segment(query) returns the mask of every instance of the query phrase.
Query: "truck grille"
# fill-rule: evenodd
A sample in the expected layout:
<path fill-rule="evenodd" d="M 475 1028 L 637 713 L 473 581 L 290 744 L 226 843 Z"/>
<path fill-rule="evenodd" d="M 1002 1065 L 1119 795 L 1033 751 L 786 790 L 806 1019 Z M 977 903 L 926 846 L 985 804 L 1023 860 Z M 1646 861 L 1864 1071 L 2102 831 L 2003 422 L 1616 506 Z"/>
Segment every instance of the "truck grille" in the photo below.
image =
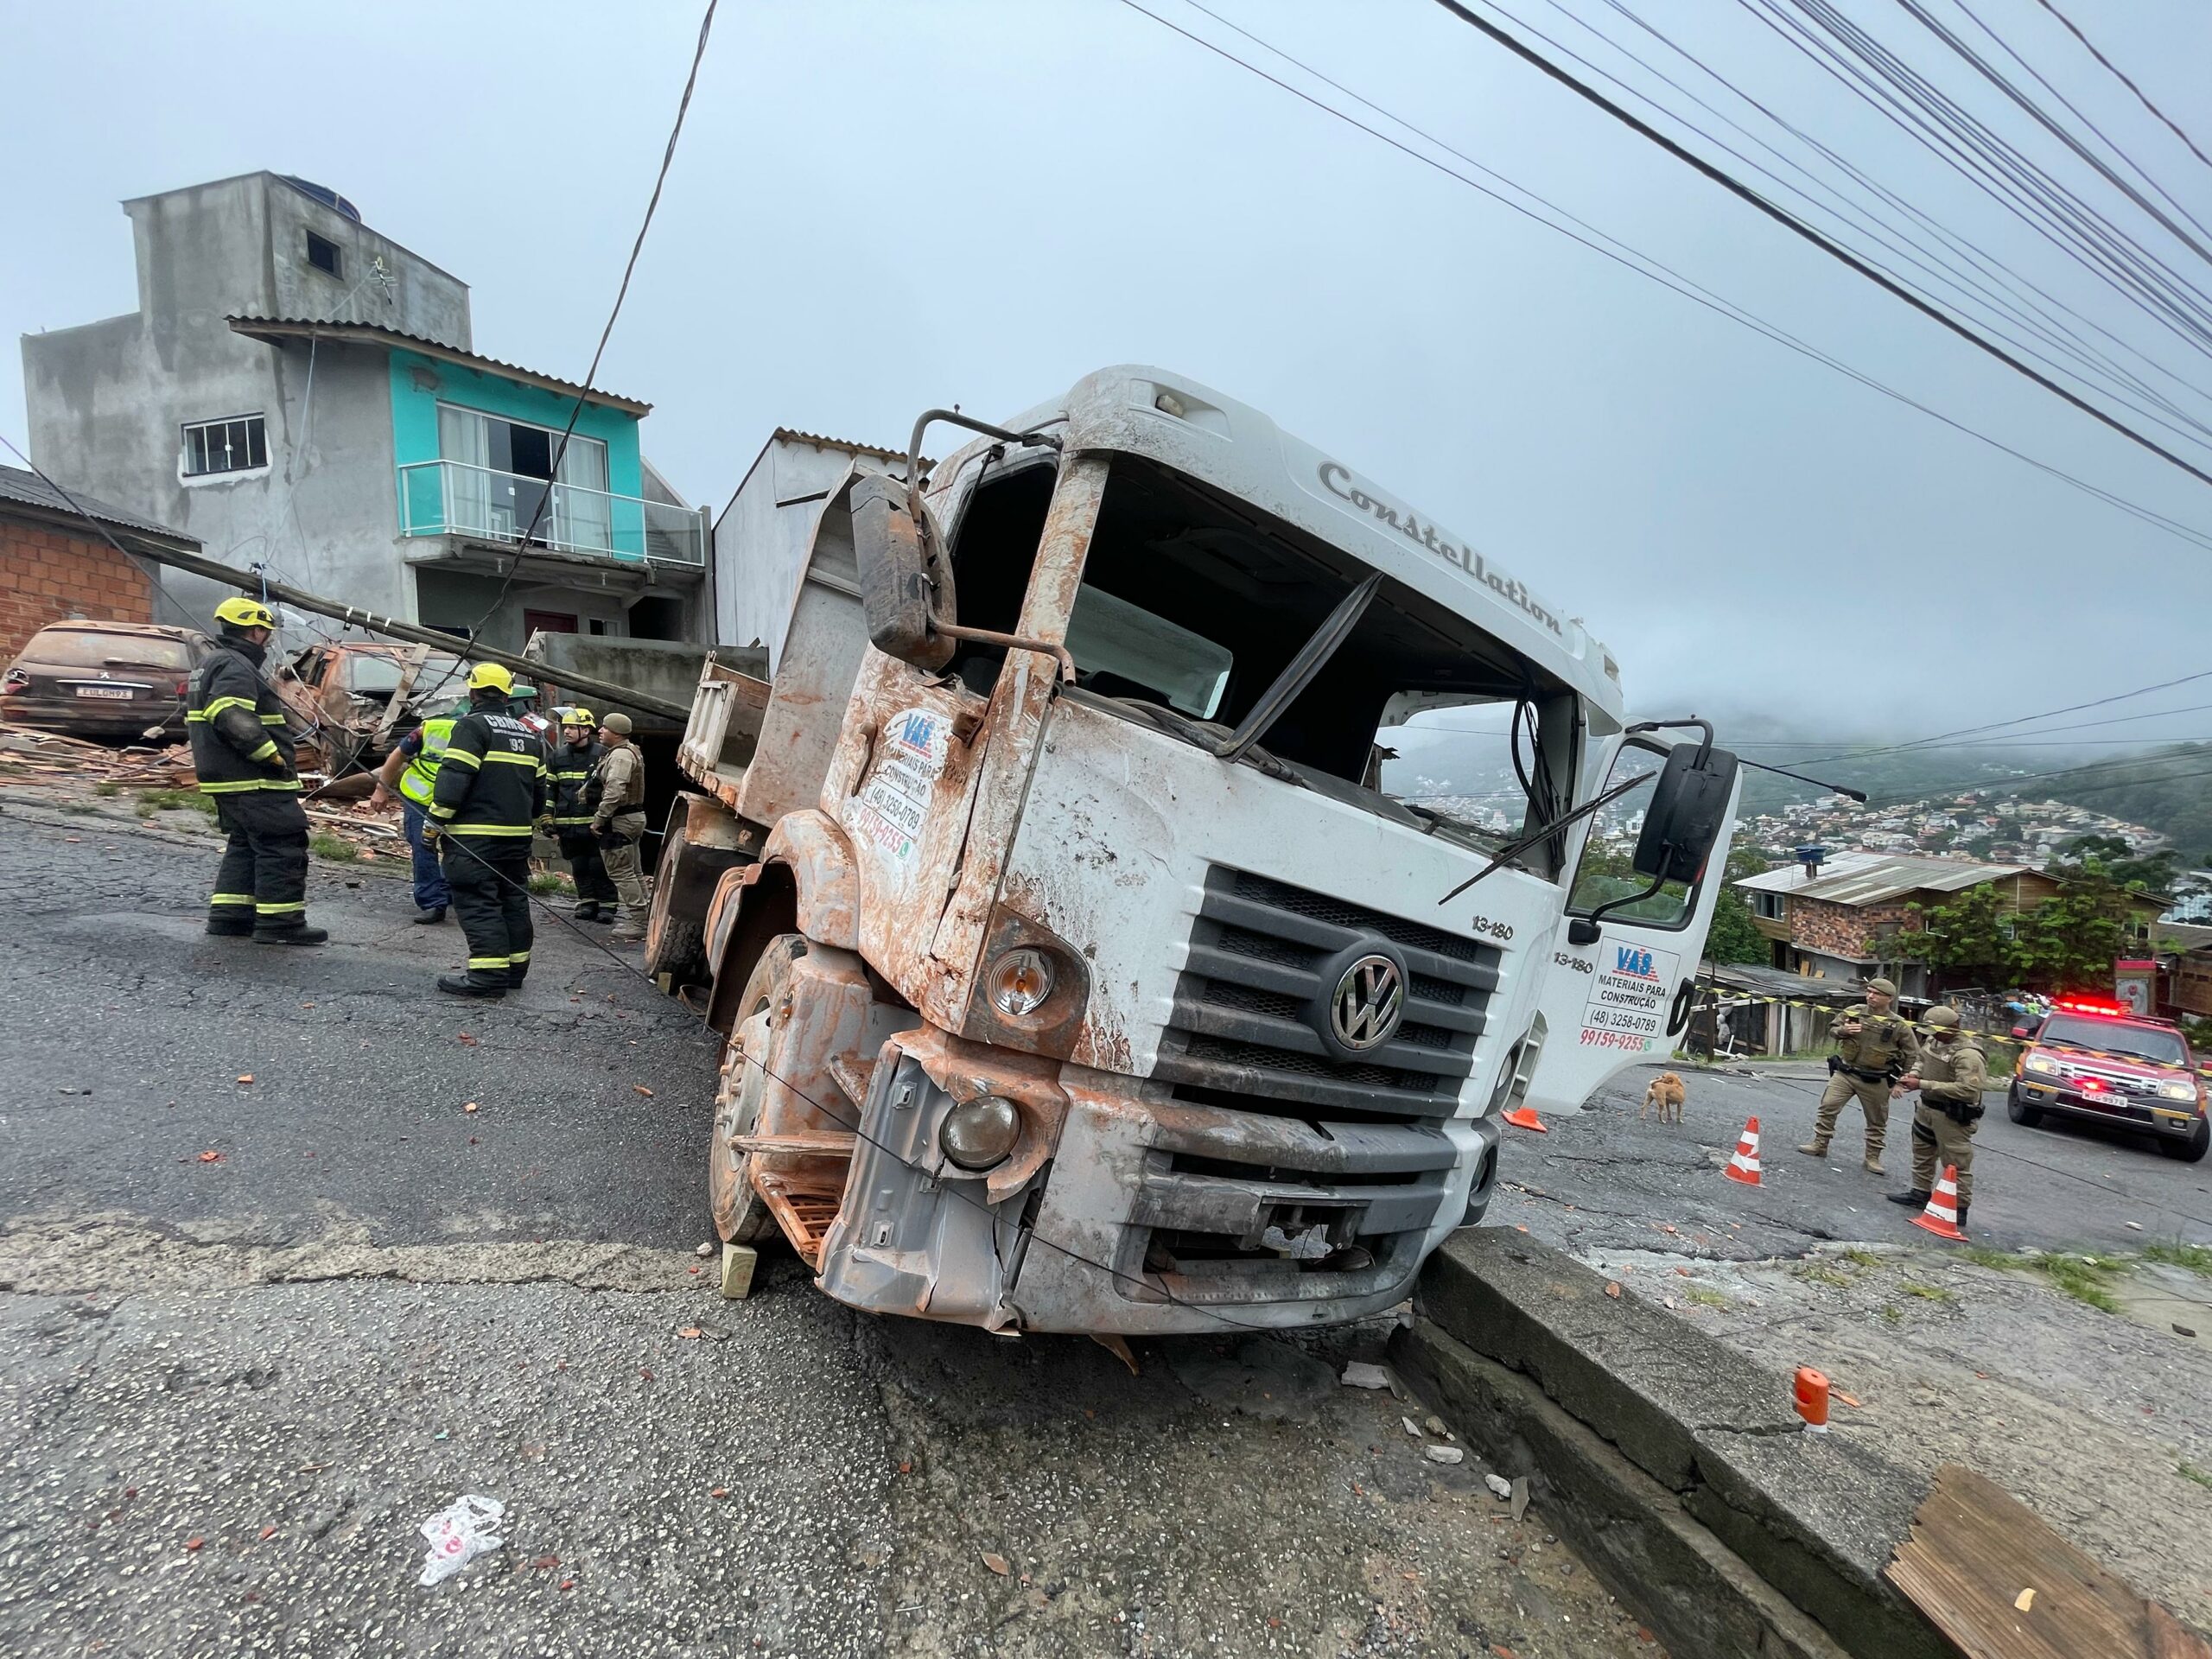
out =
<path fill-rule="evenodd" d="M 1301 1105 L 1402 1118 L 1450 1116 L 1473 1061 L 1489 997 L 1497 983 L 1501 952 L 1469 938 L 1247 873 L 1216 867 L 1209 875 L 1154 1076 L 1215 1100 L 1229 1095 L 1286 1116 Z M 1356 1063 L 1335 1057 L 1305 1013 L 1320 991 L 1320 968 L 1344 948 L 1385 938 L 1402 950 L 1410 971 L 1402 1021 L 1390 1039 Z"/>

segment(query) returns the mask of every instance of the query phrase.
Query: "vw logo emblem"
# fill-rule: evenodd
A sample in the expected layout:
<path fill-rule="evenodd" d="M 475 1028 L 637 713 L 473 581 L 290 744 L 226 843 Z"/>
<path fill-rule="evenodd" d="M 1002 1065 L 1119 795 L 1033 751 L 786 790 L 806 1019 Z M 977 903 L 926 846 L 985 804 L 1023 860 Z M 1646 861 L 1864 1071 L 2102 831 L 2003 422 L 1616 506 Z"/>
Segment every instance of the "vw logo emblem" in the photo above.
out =
<path fill-rule="evenodd" d="M 1396 1031 L 1404 1008 L 1405 977 L 1399 963 L 1382 953 L 1360 956 L 1344 968 L 1336 984 L 1328 1006 L 1331 1033 L 1345 1049 L 1357 1052 L 1372 1049 L 1389 1039 Z"/>

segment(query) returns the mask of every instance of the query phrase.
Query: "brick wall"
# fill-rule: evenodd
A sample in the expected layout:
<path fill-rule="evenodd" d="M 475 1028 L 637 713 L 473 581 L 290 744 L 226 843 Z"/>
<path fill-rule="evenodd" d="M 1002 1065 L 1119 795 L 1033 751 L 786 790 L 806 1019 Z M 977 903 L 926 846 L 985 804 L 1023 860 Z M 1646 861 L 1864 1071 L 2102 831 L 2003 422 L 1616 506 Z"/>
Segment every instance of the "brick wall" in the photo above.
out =
<path fill-rule="evenodd" d="M 1792 942 L 1799 947 L 1834 956 L 1862 960 L 1890 954 L 1877 948 L 1876 936 L 1881 930 L 1906 923 L 1908 913 L 1905 904 L 1864 906 L 1845 905 L 1792 895 L 1788 901 Z"/>
<path fill-rule="evenodd" d="M 13 658 L 40 627 L 73 617 L 144 622 L 152 621 L 153 588 L 144 571 L 100 540 L 6 515 L 0 506 L 0 665 Z"/>

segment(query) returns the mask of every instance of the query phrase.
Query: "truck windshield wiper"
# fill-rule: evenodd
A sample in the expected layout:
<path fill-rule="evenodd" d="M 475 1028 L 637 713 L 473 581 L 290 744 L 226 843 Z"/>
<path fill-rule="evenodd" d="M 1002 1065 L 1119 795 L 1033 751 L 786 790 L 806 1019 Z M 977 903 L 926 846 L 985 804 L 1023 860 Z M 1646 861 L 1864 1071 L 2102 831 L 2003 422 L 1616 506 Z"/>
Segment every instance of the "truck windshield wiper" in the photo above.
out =
<path fill-rule="evenodd" d="M 1459 884 L 1436 901 L 1440 906 L 1554 835 L 1649 780 L 1647 776 L 1639 774 L 1593 798 L 1591 801 L 1554 818 L 1504 846 L 1484 868 Z"/>

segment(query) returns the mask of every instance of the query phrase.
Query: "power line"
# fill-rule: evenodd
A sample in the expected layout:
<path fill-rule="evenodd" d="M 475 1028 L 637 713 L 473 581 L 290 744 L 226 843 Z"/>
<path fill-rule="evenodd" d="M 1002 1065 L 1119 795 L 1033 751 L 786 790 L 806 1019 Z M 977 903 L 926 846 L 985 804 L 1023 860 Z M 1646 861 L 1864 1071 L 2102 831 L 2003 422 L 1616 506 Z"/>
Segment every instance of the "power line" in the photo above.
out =
<path fill-rule="evenodd" d="M 2145 108 L 2171 130 L 2200 162 L 2212 168 L 2212 162 L 2183 130 L 2153 103 L 2139 86 L 2092 43 L 2080 29 L 2050 0 L 2037 0 L 2039 5 L 2058 21 L 2098 63 L 2120 81 Z"/>
<path fill-rule="evenodd" d="M 1758 316 L 1452 147 L 1252 33 L 1191 0 L 1189 3 L 1274 54 L 1426 142 L 1590 233 L 1580 235 L 1279 77 L 1217 43 L 1181 27 L 1135 0 L 1121 0 L 1128 9 L 1300 100 L 1599 256 L 1873 391 L 2140 520 L 2209 551 L 2212 537 L 2021 451 L 1883 383 Z M 1612 244 L 1611 248 L 1599 245 L 1591 237 Z"/>
<path fill-rule="evenodd" d="M 1891 278 L 1800 219 L 1700 157 L 1455 0 L 1434 0 L 1443 8 L 1759 211 L 1965 340 L 2114 431 L 2203 483 L 2212 484 L 2212 473 L 2206 472 L 2038 371 Z"/>
<path fill-rule="evenodd" d="M 1933 736 L 1853 753 L 1804 759 L 1794 763 L 1808 766 L 1831 760 L 1869 758 L 1875 755 L 1904 752 L 1932 745 L 1950 739 L 1996 731 L 2125 701 L 2152 692 L 2212 677 L 2211 668 L 2133 690 L 2072 705 L 2007 720 L 1936 734 Z"/>
<path fill-rule="evenodd" d="M 1960 11 L 2003 50 L 2103 143 L 2202 233 L 2206 228 L 2140 163 L 2137 162 L 2094 120 L 1979 16 L 1965 0 L 1953 0 Z"/>
<path fill-rule="evenodd" d="M 2146 397 L 2158 407 L 2202 429 L 2203 424 L 2054 314 L 2054 308 L 2103 338 L 2148 368 L 2200 398 L 2212 399 L 2212 391 L 2190 383 L 2173 370 L 2005 264 L 1970 239 L 1952 231 L 1700 58 L 1620 0 L 1604 0 L 1604 4 L 1821 157 L 1885 206 L 1902 214 L 2005 294 L 2001 299 L 1993 290 L 1917 240 L 1912 230 L 1882 218 L 1878 207 L 1859 203 L 1863 211 L 1921 253 L 1940 263 L 1948 279 L 1981 296 L 1986 302 L 2077 361 L 2097 363 L 2107 375 Z M 1851 205 L 1845 193 L 1589 22 L 1569 11 L 1562 0 L 1546 1 L 1624 56 L 1747 138 L 1840 202 Z"/>
<path fill-rule="evenodd" d="M 507 598 L 537 530 L 556 488 L 566 451 L 584 408 L 594 387 L 598 370 L 625 300 L 661 197 L 694 92 L 719 1 L 708 0 L 681 97 L 646 207 L 629 254 L 616 295 L 568 421 L 550 460 L 550 477 L 518 540 L 501 587 L 456 652 L 456 662 L 421 696 L 434 695 L 457 670 L 461 660 L 473 653 L 482 632 Z"/>
<path fill-rule="evenodd" d="M 1947 265 L 1940 270 L 1921 256 L 1929 251 L 1917 244 L 1904 248 L 1885 232 L 1896 227 L 1868 223 L 1858 205 L 1735 122 L 1664 73 L 1570 11 L 1561 0 L 1546 3 L 1706 111 L 1730 125 L 1842 205 L 1840 208 L 1820 204 L 1803 186 L 1798 185 L 1516 15 L 1498 0 L 1490 0 L 1491 8 L 1528 34 L 1672 120 L 1808 205 L 1873 241 L 1890 254 L 1967 296 L 1966 304 L 1980 304 L 2081 365 L 2070 371 L 1986 321 L 1982 324 L 1997 339 L 2057 374 L 2071 373 L 2091 381 L 2100 373 L 2120 386 L 2101 385 L 2095 388 L 2122 407 L 2188 442 L 2202 445 L 2212 437 L 2212 427 L 2184 412 L 2116 365 L 2094 359 L 2082 342 L 2062 340 L 1974 281 Z M 2187 431 L 2129 397 L 2132 391 L 2196 429 Z M 1901 284 L 1906 281 L 1893 267 L 1875 265 Z"/>
<path fill-rule="evenodd" d="M 2000 193 L 1986 174 L 1966 164 L 1954 150 L 1940 145 L 1926 129 L 1941 125 L 1923 111 L 1916 124 L 1895 89 L 1882 92 L 1865 69 L 1853 67 L 1839 48 L 1821 41 L 1810 24 L 1788 17 L 1776 0 L 1737 0 L 1751 16 L 1974 187 L 2145 314 L 2193 350 L 2212 356 L 2212 342 L 2169 304 L 2152 302 L 2139 278 L 2118 269 L 2109 255 L 2101 255 L 2102 266 L 2092 261 L 2092 253 L 2057 233 L 2051 224 L 2035 217 L 2021 201 Z"/>

